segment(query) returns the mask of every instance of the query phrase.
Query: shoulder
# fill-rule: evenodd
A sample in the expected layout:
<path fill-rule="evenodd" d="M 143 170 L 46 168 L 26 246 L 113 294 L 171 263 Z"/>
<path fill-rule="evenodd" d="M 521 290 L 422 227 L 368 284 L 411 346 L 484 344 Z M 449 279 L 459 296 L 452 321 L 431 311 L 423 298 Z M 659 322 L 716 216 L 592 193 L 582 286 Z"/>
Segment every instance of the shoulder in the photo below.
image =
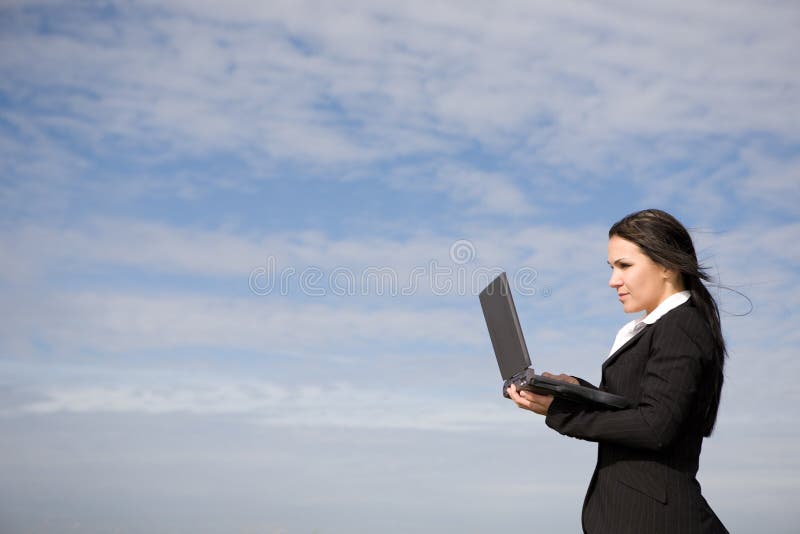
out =
<path fill-rule="evenodd" d="M 663 342 L 675 342 L 681 340 L 689 341 L 704 352 L 708 351 L 713 345 L 713 337 L 706 319 L 691 299 L 671 310 L 659 319 L 654 325 L 653 331 L 654 341 L 659 340 Z"/>

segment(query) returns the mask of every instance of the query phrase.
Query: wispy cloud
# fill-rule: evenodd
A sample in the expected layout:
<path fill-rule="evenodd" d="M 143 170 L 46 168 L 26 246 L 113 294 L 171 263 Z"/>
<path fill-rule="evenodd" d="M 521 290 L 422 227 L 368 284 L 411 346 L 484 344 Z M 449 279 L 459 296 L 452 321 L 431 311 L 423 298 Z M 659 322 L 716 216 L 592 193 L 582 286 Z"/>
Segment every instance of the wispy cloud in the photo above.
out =
<path fill-rule="evenodd" d="M 226 532 L 288 525 L 285 530 L 312 531 L 307 516 L 325 517 L 328 531 L 351 532 L 354 515 L 363 530 L 392 531 L 386 520 L 400 503 L 433 532 L 456 528 L 437 519 L 455 494 L 481 515 L 445 514 L 465 518 L 461 530 L 495 530 L 521 506 L 546 504 L 555 530 L 578 526 L 580 499 L 595 457 L 587 444 L 564 440 L 499 398 L 499 377 L 473 288 L 440 294 L 429 287 L 433 263 L 470 275 L 481 268 L 528 269 L 537 292 L 516 301 L 537 369 L 570 372 L 595 380 L 614 331 L 625 319 L 607 286 L 605 235 L 609 224 L 629 211 L 652 206 L 666 208 L 692 228 L 700 254 L 722 280 L 752 299 L 753 312 L 735 292 L 719 291 L 730 355 L 718 430 L 705 446 L 701 484 L 736 531 L 762 527 L 739 511 L 743 495 L 761 494 L 753 506 L 774 532 L 793 532 L 785 504 L 795 497 L 797 366 L 794 303 L 798 301 L 797 162 L 800 144 L 800 70 L 796 53 L 799 12 L 795 1 L 662 2 L 632 5 L 612 1 L 374 2 L 172 0 L 75 5 L 35 0 L 6 2 L 0 10 L 0 214 L 0 353 L 4 472 L 0 516 L 20 530 L 69 531 L 59 521 L 68 516 L 76 530 L 110 531 L 131 523 L 119 509 L 157 497 L 156 515 L 198 532 L 197 512 L 220 506 L 220 480 L 231 481 L 230 503 L 254 502 L 252 509 L 231 507 L 202 526 Z M 277 270 L 390 269 L 403 284 L 421 267 L 428 269 L 411 295 L 312 296 L 297 287 L 286 295 L 253 291 L 250 276 L 273 260 Z M 508 483 L 506 460 L 531 454 L 558 456 L 566 461 L 537 468 L 565 482 L 560 487 Z M 752 389 L 752 376 L 773 376 L 771 388 Z M 43 500 L 67 504 L 42 520 Z M 68 501 L 89 480 L 94 472 L 94 490 Z M 416 524 L 396 523 L 396 532 L 426 530 Z M 455 242 L 468 254 L 454 257 Z"/>
<path fill-rule="evenodd" d="M 185 379 L 159 386 L 127 384 L 112 386 L 50 386 L 31 393 L 31 401 L 4 410 L 4 416 L 61 414 L 65 413 L 86 414 L 116 413 L 121 414 L 191 414 L 207 416 L 223 415 L 234 416 L 255 424 L 277 426 L 434 430 L 438 431 L 479 430 L 509 425 L 518 419 L 518 414 L 501 403 L 459 402 L 456 407 L 436 397 L 428 397 L 372 387 L 357 387 L 346 384 L 310 384 L 300 380 L 290 385 L 265 382 L 229 381 L 217 379 L 200 382 L 195 375 L 192 383 L 187 384 Z"/>
<path fill-rule="evenodd" d="M 298 164 L 318 177 L 351 179 L 379 174 L 371 166 L 411 157 L 422 161 L 469 152 L 474 146 L 519 168 L 570 167 L 604 182 L 621 172 L 639 176 L 655 163 L 670 164 L 670 152 L 685 150 L 693 158 L 704 153 L 691 148 L 763 130 L 796 142 L 798 78 L 791 30 L 798 14 L 791 4 L 773 3 L 770 9 L 751 9 L 749 3 L 618 8 L 611 12 L 592 3 L 538 4 L 511 2 L 490 13 L 479 5 L 441 3 L 437 8 L 368 3 L 344 6 L 312 2 L 226 5 L 224 11 L 208 4 L 178 2 L 151 8 L 113 8 L 109 23 L 99 23 L 92 9 L 76 10 L 61 18 L 53 8 L 10 11 L 14 25 L 3 28 L 2 91 L 18 111 L 8 117 L 34 143 L 19 155 L 10 147 L 8 164 L 24 175 L 42 175 L 35 170 L 65 151 L 85 166 L 91 159 L 123 158 L 140 171 L 185 158 L 196 159 L 209 154 L 227 154 L 244 163 L 248 171 L 234 178 L 238 181 L 282 174 L 280 162 Z M 506 184 L 491 196 L 476 178 L 486 171 L 465 167 L 457 200 L 472 200 L 478 209 L 498 212 L 498 202 L 509 202 L 512 214 L 525 211 L 518 194 Z M 432 187 L 447 186 L 450 173 L 440 172 Z M 48 157 L 33 168 L 28 164 L 36 154 Z M 43 33 L 34 30 L 42 20 L 53 30 Z"/>

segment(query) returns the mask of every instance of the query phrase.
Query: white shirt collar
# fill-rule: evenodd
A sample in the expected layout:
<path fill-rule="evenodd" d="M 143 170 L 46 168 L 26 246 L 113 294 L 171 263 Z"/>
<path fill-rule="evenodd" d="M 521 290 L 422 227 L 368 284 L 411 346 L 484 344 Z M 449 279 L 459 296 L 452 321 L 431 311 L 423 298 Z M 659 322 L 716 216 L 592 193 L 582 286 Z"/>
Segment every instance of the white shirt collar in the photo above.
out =
<path fill-rule="evenodd" d="M 688 300 L 691 294 L 690 290 L 685 290 L 676 293 L 670 296 L 663 301 L 650 313 L 645 316 L 641 321 L 646 324 L 653 324 L 661 317 L 671 310 L 684 303 Z"/>

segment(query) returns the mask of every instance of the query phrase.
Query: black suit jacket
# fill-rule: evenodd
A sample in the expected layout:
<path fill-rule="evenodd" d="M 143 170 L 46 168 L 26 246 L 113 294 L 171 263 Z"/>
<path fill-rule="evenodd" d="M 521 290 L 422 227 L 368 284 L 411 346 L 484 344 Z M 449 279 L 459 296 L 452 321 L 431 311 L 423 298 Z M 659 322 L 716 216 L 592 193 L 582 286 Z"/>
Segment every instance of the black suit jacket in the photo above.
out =
<path fill-rule="evenodd" d="M 712 336 L 703 318 L 690 299 L 639 332 L 604 362 L 600 389 L 625 396 L 632 401 L 632 408 L 614 411 L 594 409 L 556 398 L 550 406 L 546 419 L 547 425 L 561 433 L 572 437 L 598 442 L 598 459 L 584 503 L 582 518 L 584 532 L 616 534 L 675 534 L 724 533 L 728 532 L 703 497 L 696 476 L 703 437 L 704 414 L 711 398 L 710 368 L 712 361 Z"/>

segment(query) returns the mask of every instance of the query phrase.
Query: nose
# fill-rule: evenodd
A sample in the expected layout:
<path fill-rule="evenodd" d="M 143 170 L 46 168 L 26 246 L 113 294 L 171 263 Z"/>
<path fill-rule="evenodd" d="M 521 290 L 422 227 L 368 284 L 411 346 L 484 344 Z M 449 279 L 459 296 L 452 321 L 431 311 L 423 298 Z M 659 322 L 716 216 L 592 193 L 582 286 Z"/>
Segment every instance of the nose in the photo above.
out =
<path fill-rule="evenodd" d="M 618 274 L 616 270 L 612 270 L 612 273 L 608 282 L 609 287 L 617 289 L 623 285 L 621 278 Z"/>

